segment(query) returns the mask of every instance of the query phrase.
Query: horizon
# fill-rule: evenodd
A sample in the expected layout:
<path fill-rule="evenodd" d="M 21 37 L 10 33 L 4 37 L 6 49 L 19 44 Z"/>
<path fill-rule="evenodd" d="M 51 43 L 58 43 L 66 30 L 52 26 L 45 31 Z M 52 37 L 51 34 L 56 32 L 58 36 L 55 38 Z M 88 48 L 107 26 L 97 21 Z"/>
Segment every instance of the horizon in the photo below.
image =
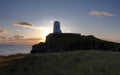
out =
<path fill-rule="evenodd" d="M 98 38 L 109 41 L 120 43 L 120 21 L 119 23 L 120 15 L 120 10 L 117 8 L 120 7 L 120 1 L 116 0 L 95 0 L 91 1 L 87 0 L 19 0 L 13 0 L 9 1 L 5 0 L 1 0 L 0 3 L 0 10 L 1 8 L 0 17 L 0 44 L 36 44 L 40 42 L 44 42 L 45 41 L 45 37 L 50 33 L 53 33 L 53 25 L 54 21 L 60 21 L 61 29 L 63 33 L 78 33 L 82 35 L 93 35 Z"/>

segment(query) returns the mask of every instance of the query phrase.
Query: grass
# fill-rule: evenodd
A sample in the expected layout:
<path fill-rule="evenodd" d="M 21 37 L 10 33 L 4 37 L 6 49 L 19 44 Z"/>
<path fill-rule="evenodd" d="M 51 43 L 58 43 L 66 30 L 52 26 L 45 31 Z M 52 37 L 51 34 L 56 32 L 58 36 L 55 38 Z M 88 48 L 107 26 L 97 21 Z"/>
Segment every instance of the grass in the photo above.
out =
<path fill-rule="evenodd" d="M 7 65 L 5 66 L 0 65 L 0 75 L 120 75 L 120 54 L 119 52 L 103 51 L 93 51 L 95 50 L 85 51 L 86 50 L 82 51 L 66 52 L 56 53 L 52 53 L 36 54 L 20 55 L 19 57 L 19 54 L 17 59 L 17 56 L 7 57 L 2 58 L 2 63 L 6 62 L 7 60 Z M 0 61 L 1 63 L 1 59 L 0 57 Z M 5 59 L 8 58 L 9 60 Z M 15 59 L 12 59 L 13 58 Z"/>
<path fill-rule="evenodd" d="M 0 56 L 0 67 L 3 67 L 8 65 L 12 62 L 16 60 L 18 60 L 23 58 L 28 54 L 17 54 L 15 55 L 4 56 Z"/>

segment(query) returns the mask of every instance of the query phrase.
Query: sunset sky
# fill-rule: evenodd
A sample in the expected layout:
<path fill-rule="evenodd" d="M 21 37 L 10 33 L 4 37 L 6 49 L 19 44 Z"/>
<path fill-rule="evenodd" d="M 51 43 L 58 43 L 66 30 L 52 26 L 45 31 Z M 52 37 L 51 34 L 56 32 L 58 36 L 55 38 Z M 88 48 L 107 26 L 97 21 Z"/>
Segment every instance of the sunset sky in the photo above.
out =
<path fill-rule="evenodd" d="M 120 44 L 120 0 L 0 0 L 0 43 L 2 44 L 7 43 L 22 44 L 26 43 L 27 44 L 34 44 L 44 40 L 46 35 L 53 32 L 53 24 L 55 20 L 60 21 L 61 25 L 62 32 L 67 33 L 80 33 L 83 35 L 93 35 L 99 38 L 112 41 L 119 42 Z"/>

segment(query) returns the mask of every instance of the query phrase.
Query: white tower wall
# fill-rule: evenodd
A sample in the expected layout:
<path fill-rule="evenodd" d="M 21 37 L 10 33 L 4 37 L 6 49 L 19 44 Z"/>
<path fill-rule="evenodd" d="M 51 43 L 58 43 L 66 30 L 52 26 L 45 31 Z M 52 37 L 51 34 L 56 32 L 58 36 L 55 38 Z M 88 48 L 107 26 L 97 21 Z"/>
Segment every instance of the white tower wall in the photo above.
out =
<path fill-rule="evenodd" d="M 60 22 L 59 21 L 55 21 L 54 24 L 53 33 L 62 33 L 61 29 L 60 28 Z"/>

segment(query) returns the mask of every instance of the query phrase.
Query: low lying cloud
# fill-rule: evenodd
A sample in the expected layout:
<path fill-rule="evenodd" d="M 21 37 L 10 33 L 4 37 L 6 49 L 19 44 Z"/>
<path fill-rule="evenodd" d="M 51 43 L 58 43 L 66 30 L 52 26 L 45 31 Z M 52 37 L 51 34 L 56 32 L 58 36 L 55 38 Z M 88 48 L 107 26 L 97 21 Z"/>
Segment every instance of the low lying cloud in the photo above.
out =
<path fill-rule="evenodd" d="M 113 16 L 115 15 L 109 12 L 101 11 L 103 12 L 99 11 L 90 11 L 89 14 L 97 16 Z"/>
<path fill-rule="evenodd" d="M 18 39 L 23 39 L 25 37 L 23 36 L 19 35 L 15 35 L 11 38 Z"/>
<path fill-rule="evenodd" d="M 25 38 L 24 36 L 20 35 L 15 35 L 11 37 L 0 36 L 0 43 L 10 43 L 23 44 L 35 44 L 41 42 L 43 41 L 40 41 L 44 39 L 40 38 Z"/>
<path fill-rule="evenodd" d="M 6 32 L 6 30 L 4 29 L 0 29 L 0 34 Z"/>
<path fill-rule="evenodd" d="M 0 36 L 0 41 L 6 41 L 7 38 L 3 36 Z"/>
<path fill-rule="evenodd" d="M 1 35 L 0 39 L 6 39 L 6 37 L 2 36 Z"/>

